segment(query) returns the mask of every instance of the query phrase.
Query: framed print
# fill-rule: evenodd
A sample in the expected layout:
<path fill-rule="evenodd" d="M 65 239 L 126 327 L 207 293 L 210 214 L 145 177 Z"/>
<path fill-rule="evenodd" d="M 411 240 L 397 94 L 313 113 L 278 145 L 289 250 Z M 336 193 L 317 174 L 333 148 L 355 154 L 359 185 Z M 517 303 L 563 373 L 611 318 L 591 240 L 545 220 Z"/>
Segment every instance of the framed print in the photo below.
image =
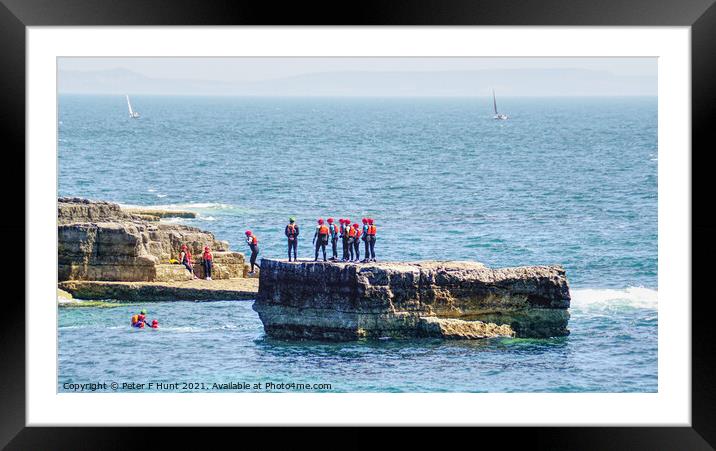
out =
<path fill-rule="evenodd" d="M 3 436 L 10 449 L 29 449 L 45 443 L 71 448 L 80 436 L 100 446 L 128 431 L 121 428 L 81 429 L 77 427 L 345 425 L 412 426 L 541 426 L 549 429 L 519 429 L 518 440 L 553 437 L 550 448 L 710 448 L 713 441 L 712 343 L 707 336 L 705 302 L 695 289 L 703 268 L 694 258 L 710 252 L 709 240 L 692 247 L 693 239 L 711 232 L 711 223 L 695 214 L 707 164 L 693 164 L 711 134 L 714 8 L 710 2 L 600 5 L 548 2 L 513 8 L 493 2 L 454 2 L 438 5 L 363 5 L 351 18 L 294 8 L 270 12 L 259 6 L 178 4 L 59 2 L 51 6 L 7 1 L 2 8 L 3 68 L 8 146 L 26 168 L 25 195 L 25 250 L 8 267 L 25 262 L 25 308 L 8 301 L 2 351 L 14 365 L 3 367 Z M 7 228 L 18 235 L 19 221 Z"/>

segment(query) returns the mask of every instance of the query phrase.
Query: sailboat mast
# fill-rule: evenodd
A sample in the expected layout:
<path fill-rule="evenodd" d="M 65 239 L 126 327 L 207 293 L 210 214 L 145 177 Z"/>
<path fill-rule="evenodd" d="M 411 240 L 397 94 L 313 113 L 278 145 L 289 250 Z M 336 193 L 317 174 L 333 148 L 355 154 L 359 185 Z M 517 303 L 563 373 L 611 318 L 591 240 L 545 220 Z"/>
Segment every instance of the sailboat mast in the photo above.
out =
<path fill-rule="evenodd" d="M 493 100 L 494 112 L 496 116 L 498 114 L 496 105 L 496 101 L 495 92 L 493 88 Z"/>

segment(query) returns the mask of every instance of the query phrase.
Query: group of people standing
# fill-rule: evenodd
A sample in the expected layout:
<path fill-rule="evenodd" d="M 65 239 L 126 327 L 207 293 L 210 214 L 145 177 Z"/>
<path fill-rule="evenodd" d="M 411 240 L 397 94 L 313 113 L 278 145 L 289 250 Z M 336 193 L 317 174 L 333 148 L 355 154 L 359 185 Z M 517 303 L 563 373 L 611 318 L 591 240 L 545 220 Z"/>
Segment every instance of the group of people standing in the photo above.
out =
<path fill-rule="evenodd" d="M 333 218 L 329 218 L 325 221 L 319 217 L 312 241 L 315 248 L 314 261 L 318 261 L 319 252 L 322 251 L 323 260 L 327 262 L 326 247 L 330 241 L 332 254 L 330 261 L 338 261 L 338 240 L 342 240 L 342 256 L 341 261 L 350 262 L 360 262 L 360 241 L 364 241 L 365 257 L 362 262 L 375 261 L 375 244 L 377 232 L 377 227 L 372 218 L 362 218 L 363 225 L 362 230 L 358 223 L 351 224 L 350 219 L 339 218 L 340 226 L 335 223 Z M 297 260 L 297 242 L 299 234 L 299 228 L 292 216 L 284 231 L 288 241 L 288 261 Z"/>
<path fill-rule="evenodd" d="M 342 262 L 375 262 L 375 245 L 377 233 L 377 227 L 372 218 L 362 218 L 363 228 L 357 223 L 351 224 L 350 219 L 339 218 L 340 227 L 335 223 L 333 218 L 329 218 L 325 221 L 319 217 L 313 238 L 315 249 L 314 261 L 318 261 L 319 251 L 322 251 L 324 261 L 338 261 L 338 240 L 342 241 Z M 288 261 L 297 260 L 297 248 L 299 232 L 299 228 L 294 217 L 289 217 L 289 223 L 285 228 L 288 246 Z M 246 242 L 251 251 L 250 260 L 251 269 L 249 274 L 255 274 L 256 261 L 259 251 L 259 240 L 251 230 L 245 230 Z M 183 243 L 179 255 L 179 263 L 185 266 L 194 279 L 198 278 L 194 273 L 192 257 L 187 245 Z M 201 258 L 206 280 L 211 280 L 213 257 L 210 248 L 206 246 Z M 360 261 L 360 240 L 364 243 L 364 259 Z M 332 256 L 327 260 L 326 249 L 329 242 L 331 243 Z"/>

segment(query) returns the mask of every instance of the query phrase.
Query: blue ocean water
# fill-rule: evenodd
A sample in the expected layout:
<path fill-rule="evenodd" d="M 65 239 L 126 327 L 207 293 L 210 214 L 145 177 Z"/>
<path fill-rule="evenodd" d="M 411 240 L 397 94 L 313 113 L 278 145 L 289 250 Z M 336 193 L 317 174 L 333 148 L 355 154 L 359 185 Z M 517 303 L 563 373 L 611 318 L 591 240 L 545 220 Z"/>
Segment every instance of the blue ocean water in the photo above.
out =
<path fill-rule="evenodd" d="M 261 240 L 261 257 L 285 257 L 283 228 L 289 215 L 296 216 L 303 232 L 298 254 L 312 258 L 311 233 L 317 217 L 374 217 L 380 230 L 376 250 L 378 260 L 455 259 L 480 261 L 494 267 L 560 263 L 566 268 L 574 297 L 569 337 L 545 340 L 489 340 L 477 342 L 389 341 L 333 344 L 277 342 L 264 337 L 261 325 L 249 302 L 143 304 L 163 325 L 158 331 L 128 331 L 127 320 L 136 307 L 59 309 L 59 391 L 64 383 L 116 378 L 124 380 L 288 381 L 332 384 L 331 391 L 657 391 L 657 98 L 500 98 L 500 109 L 510 115 L 510 121 L 492 120 L 491 99 L 273 98 L 136 96 L 131 99 L 142 118 L 130 120 L 122 96 L 59 96 L 59 194 L 114 201 L 126 205 L 174 207 L 196 211 L 199 218 L 177 221 L 212 231 L 237 251 L 246 251 L 242 232 L 251 228 Z M 149 358 L 146 365 L 133 365 L 138 350 Z"/>

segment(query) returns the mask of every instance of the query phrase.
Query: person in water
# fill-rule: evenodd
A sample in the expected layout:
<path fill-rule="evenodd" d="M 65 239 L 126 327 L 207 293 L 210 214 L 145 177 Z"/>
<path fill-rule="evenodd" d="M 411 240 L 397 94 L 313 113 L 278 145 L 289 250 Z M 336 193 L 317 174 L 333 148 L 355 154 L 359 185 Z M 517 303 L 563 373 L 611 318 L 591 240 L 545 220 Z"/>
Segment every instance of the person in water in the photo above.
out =
<path fill-rule="evenodd" d="M 297 262 L 297 240 L 299 233 L 299 229 L 295 221 L 295 217 L 289 217 L 289 223 L 285 229 L 285 234 L 287 238 L 288 242 L 288 261 L 291 262 L 291 252 L 293 249 L 293 260 Z"/>
<path fill-rule="evenodd" d="M 259 252 L 258 241 L 257 237 L 253 234 L 251 230 L 247 230 L 245 233 L 246 237 L 246 241 L 250 248 L 251 252 L 250 260 L 251 270 L 248 274 L 255 274 L 255 265 L 257 256 Z"/>
<path fill-rule="evenodd" d="M 143 328 L 145 327 L 146 319 L 146 313 L 147 313 L 145 309 L 142 309 L 139 314 L 136 314 L 131 317 L 131 326 L 134 327 L 139 328 Z"/>
<path fill-rule="evenodd" d="M 194 274 L 193 267 L 192 256 L 186 244 L 182 244 L 179 256 L 179 262 L 184 265 L 192 276 L 193 280 L 199 278 Z"/>
<path fill-rule="evenodd" d="M 366 233 L 366 242 L 368 245 L 368 249 L 366 252 L 366 257 L 364 261 L 372 262 L 376 262 L 375 255 L 375 248 L 374 250 L 376 239 L 377 229 L 372 218 L 368 218 L 368 227 Z"/>
<path fill-rule="evenodd" d="M 349 239 L 350 219 L 341 219 L 340 236 L 342 240 L 343 258 L 341 260 L 345 262 L 349 260 L 350 254 L 349 250 L 351 246 L 349 243 L 350 237 Z"/>
<path fill-rule="evenodd" d="M 337 244 L 339 236 L 339 227 L 335 224 L 333 218 L 328 218 L 327 220 L 329 229 L 332 248 L 332 256 L 329 260 L 336 261 L 338 256 L 337 249 Z"/>
<path fill-rule="evenodd" d="M 314 261 L 318 261 L 319 249 L 322 249 L 323 256 L 323 260 L 327 262 L 326 253 L 326 245 L 328 244 L 329 234 L 329 227 L 324 224 L 324 220 L 320 217 L 317 222 L 318 222 L 318 226 L 316 228 L 313 239 L 313 243 L 315 246 L 315 256 Z"/>
<path fill-rule="evenodd" d="M 205 280 L 211 280 L 213 261 L 213 256 L 208 246 L 206 246 L 202 255 L 202 262 L 205 274 Z"/>
<path fill-rule="evenodd" d="M 359 238 L 361 237 L 362 233 L 359 227 L 359 224 L 355 223 L 353 224 L 354 234 L 354 239 L 353 243 L 355 255 L 354 261 L 359 262 L 360 260 L 360 240 Z"/>
<path fill-rule="evenodd" d="M 158 327 L 158 320 L 154 319 L 154 321 L 153 319 L 150 327 L 154 329 L 157 329 Z"/>

